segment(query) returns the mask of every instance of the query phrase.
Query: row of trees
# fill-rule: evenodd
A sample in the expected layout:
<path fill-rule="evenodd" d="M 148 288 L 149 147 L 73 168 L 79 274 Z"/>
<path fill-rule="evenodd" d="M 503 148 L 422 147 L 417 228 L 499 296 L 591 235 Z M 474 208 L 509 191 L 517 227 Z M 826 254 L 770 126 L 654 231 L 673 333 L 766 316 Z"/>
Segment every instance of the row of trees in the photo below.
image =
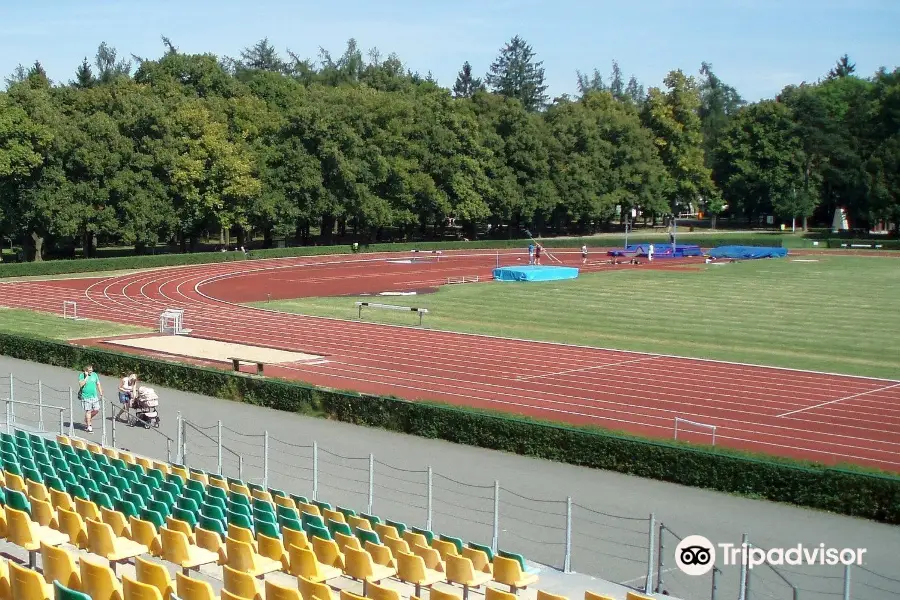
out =
<path fill-rule="evenodd" d="M 822 83 L 787 88 L 779 99 L 748 105 L 704 63 L 697 78 L 676 70 L 647 92 L 633 77 L 627 83 L 615 62 L 610 76 L 578 74 L 579 96 L 548 99 L 542 66 L 525 40 L 515 36 L 503 49 L 482 80 L 466 62 L 451 90 L 440 87 L 431 76 L 408 72 L 396 55 L 364 54 L 352 39 L 339 59 L 322 50 L 317 64 L 289 53 L 286 61 L 265 39 L 233 59 L 183 54 L 166 38 L 162 57 L 124 60 L 102 43 L 92 64 L 85 59 L 69 83 L 52 84 L 39 62 L 14 72 L 0 98 L 0 226 L 5 237 L 22 244 L 37 261 L 45 253 L 71 253 L 79 245 L 89 255 L 98 242 L 134 245 L 137 250 L 174 239 L 189 251 L 205 233 L 229 232 L 243 244 L 249 232 L 262 236 L 267 246 L 279 235 L 310 244 L 317 229 L 322 243 L 332 243 L 334 235 L 371 240 L 388 236 L 441 237 L 452 221 L 470 238 L 486 228 L 494 234 L 516 235 L 525 227 L 541 233 L 594 231 L 635 207 L 651 220 L 694 205 L 715 216 L 724 207 L 739 215 L 811 216 L 819 205 L 848 205 L 862 218 L 896 218 L 900 146 L 897 71 L 860 80 L 846 60 Z"/>

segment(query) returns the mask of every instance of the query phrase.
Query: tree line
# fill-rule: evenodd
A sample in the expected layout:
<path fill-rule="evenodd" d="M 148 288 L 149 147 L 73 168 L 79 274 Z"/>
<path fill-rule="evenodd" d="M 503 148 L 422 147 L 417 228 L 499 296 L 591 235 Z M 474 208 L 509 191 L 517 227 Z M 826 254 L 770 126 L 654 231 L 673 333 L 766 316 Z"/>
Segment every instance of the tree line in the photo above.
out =
<path fill-rule="evenodd" d="M 618 223 L 635 208 L 642 219 L 655 221 L 686 210 L 756 219 L 759 215 L 828 219 L 835 206 L 844 206 L 859 223 L 900 219 L 897 176 L 900 171 L 900 71 L 880 71 L 870 78 L 858 77 L 846 56 L 818 83 L 789 86 L 775 99 L 748 104 L 704 62 L 696 76 L 673 69 L 660 85 L 647 89 L 632 76 L 627 82 L 617 62 L 610 73 L 577 73 L 578 95 L 549 99 L 542 65 L 531 46 L 517 35 L 505 44 L 483 78 L 466 62 L 451 89 L 441 87 L 430 74 L 411 73 L 397 56 L 362 51 L 353 39 L 339 58 L 322 49 L 315 63 L 288 51 L 286 59 L 265 39 L 243 50 L 237 59 L 182 53 L 166 37 L 161 58 L 123 57 L 102 43 L 93 61 L 83 60 L 69 83 L 51 83 L 39 61 L 14 71 L 0 97 L 0 233 L 25 249 L 28 259 L 74 254 L 77 246 L 89 257 L 99 243 L 133 246 L 140 253 L 159 243 L 175 243 L 188 252 L 209 234 L 233 237 L 241 245 L 258 236 L 266 248 L 282 236 L 301 243 L 444 237 L 451 227 L 464 236 L 515 236 L 527 228 L 536 234 L 591 233 Z"/>

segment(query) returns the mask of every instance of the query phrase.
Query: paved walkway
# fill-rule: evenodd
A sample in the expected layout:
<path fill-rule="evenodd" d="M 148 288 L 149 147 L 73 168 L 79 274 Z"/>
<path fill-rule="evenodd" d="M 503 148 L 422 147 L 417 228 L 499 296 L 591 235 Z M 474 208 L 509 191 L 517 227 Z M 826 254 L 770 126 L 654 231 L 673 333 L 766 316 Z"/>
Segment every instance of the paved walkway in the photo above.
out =
<path fill-rule="evenodd" d="M 217 420 L 223 421 L 223 446 L 244 456 L 243 477 L 260 482 L 262 476 L 264 432 L 269 434 L 269 485 L 312 496 L 312 443 L 318 443 L 318 498 L 360 510 L 369 508 L 369 453 L 374 453 L 373 513 L 414 525 L 427 525 L 427 467 L 432 467 L 432 528 L 489 545 L 493 531 L 495 480 L 500 485 L 499 545 L 544 564 L 541 587 L 580 599 L 584 589 L 616 591 L 593 577 L 639 586 L 646 575 L 647 529 L 649 513 L 681 536 L 701 534 L 717 543 L 739 543 L 743 532 L 761 547 L 820 546 L 867 548 L 865 568 L 890 576 L 895 573 L 900 544 L 897 527 L 600 471 L 296 415 L 154 386 L 161 397 L 162 426 L 159 432 L 117 426 L 116 445 L 144 454 L 165 458 L 167 437 L 176 438 L 176 413 L 204 429 L 187 428 L 187 464 L 215 471 Z M 26 399 L 29 387 L 20 381 L 37 382 L 62 390 L 77 381 L 77 372 L 1 357 L 0 373 L 15 373 L 17 399 Z M 710 578 L 691 578 L 674 569 L 672 554 L 677 541 L 667 536 L 663 580 L 671 597 L 708 599 Z M 841 592 L 841 567 L 794 567 L 784 572 L 797 587 L 822 592 Z M 567 578 L 553 572 L 552 567 L 561 567 L 565 550 L 565 498 L 573 501 L 572 569 L 585 575 Z M 718 598 L 736 598 L 738 569 L 724 566 Z M 787 588 L 765 568 L 752 573 L 759 589 L 769 588 L 779 598 Z M 854 584 L 900 590 L 858 568 L 853 575 Z M 236 477 L 239 464 L 228 450 L 223 451 L 224 474 Z M 102 377 L 107 398 L 116 398 L 116 379 Z M 35 416 L 17 408 L 16 419 L 27 424 Z M 49 404 L 68 401 L 47 391 L 44 401 Z M 895 598 L 900 596 L 868 594 L 867 598 Z M 100 428 L 96 425 L 93 438 L 100 441 Z M 808 592 L 800 597 L 818 597 Z"/>

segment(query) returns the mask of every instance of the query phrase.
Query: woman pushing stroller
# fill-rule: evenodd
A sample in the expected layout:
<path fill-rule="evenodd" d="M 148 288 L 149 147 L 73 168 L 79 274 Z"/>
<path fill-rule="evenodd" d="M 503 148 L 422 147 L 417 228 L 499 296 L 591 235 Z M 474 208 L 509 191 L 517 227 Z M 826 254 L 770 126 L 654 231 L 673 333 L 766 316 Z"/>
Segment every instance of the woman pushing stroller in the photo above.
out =
<path fill-rule="evenodd" d="M 131 405 L 137 394 L 137 375 L 133 373 L 121 379 L 118 391 L 118 398 L 121 405 L 120 409 L 115 418 L 118 422 L 122 414 L 127 414 Z"/>

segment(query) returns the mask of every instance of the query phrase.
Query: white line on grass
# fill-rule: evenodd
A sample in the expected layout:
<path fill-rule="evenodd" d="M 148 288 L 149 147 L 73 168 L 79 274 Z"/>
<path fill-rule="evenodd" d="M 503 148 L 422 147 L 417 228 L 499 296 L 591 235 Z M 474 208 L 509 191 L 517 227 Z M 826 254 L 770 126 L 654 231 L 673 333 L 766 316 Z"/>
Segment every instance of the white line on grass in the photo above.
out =
<path fill-rule="evenodd" d="M 829 401 L 777 415 L 778 418 L 787 416 L 806 411 L 843 401 L 874 393 L 885 391 L 893 388 L 900 387 L 900 383 L 887 386 L 880 388 L 859 393 L 834 400 Z"/>
<path fill-rule="evenodd" d="M 515 379 L 520 381 L 550 377 L 571 373 L 622 365 L 626 364 L 653 360 L 662 356 L 658 355 L 656 356 L 644 357 L 640 358 L 586 367 L 561 371 L 552 373 L 530 376 L 518 377 Z"/>

